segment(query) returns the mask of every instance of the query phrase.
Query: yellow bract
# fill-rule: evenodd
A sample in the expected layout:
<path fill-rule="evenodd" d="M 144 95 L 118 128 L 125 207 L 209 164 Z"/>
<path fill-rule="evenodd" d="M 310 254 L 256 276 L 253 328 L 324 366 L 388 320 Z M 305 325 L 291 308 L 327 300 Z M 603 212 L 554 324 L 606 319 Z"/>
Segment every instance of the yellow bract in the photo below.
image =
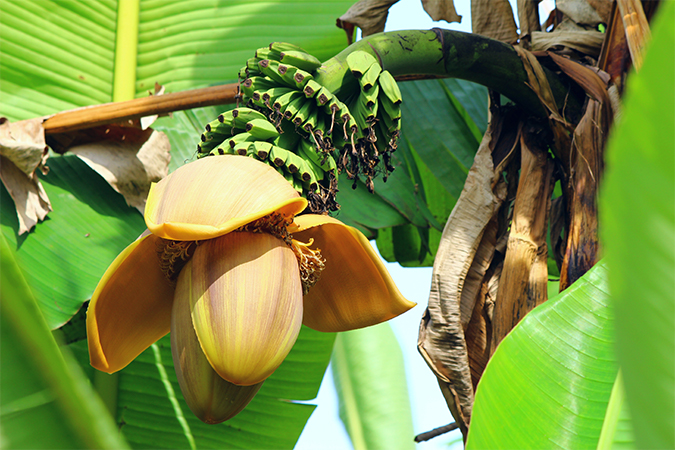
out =
<path fill-rule="evenodd" d="M 206 423 L 219 423 L 235 416 L 248 404 L 262 386 L 263 382 L 250 386 L 238 386 L 225 380 L 215 372 L 203 352 L 192 324 L 189 296 L 177 295 L 173 307 L 171 323 L 171 347 L 176 374 L 184 397 L 188 405 L 196 416 Z"/>
<path fill-rule="evenodd" d="M 305 215 L 292 218 L 306 207 L 307 203 L 274 169 L 251 158 L 239 156 L 214 156 L 185 165 L 151 188 L 146 208 L 147 231 L 118 256 L 103 276 L 92 297 L 87 316 L 87 326 L 91 364 L 98 369 L 110 373 L 122 369 L 151 344 L 171 330 L 174 363 L 184 397 L 195 414 L 205 422 L 216 423 L 234 416 L 250 401 L 265 380 L 281 364 L 296 340 L 302 323 L 321 331 L 341 331 L 372 325 L 399 315 L 415 305 L 402 296 L 367 240 L 359 231 L 327 216 Z M 236 230 L 269 214 L 279 214 L 289 219 L 288 231 L 298 240 L 319 249 L 326 260 L 320 279 L 303 298 L 299 267 L 295 254 L 279 234 Z M 177 280 L 161 270 L 159 255 L 170 241 L 198 241 L 178 247 L 187 250 L 178 257 L 186 259 L 168 273 L 179 272 Z"/>
<path fill-rule="evenodd" d="M 198 247 L 188 267 L 184 268 L 179 278 L 176 294 L 189 296 L 193 325 L 205 354 L 214 369 L 222 378 L 239 385 L 251 385 L 263 381 L 281 364 L 296 340 L 302 323 L 302 288 L 298 274 L 298 265 L 294 253 L 283 241 L 269 234 L 261 233 L 237 232 L 204 243 Z"/>
<path fill-rule="evenodd" d="M 145 210 L 146 225 L 152 233 L 162 238 L 174 240 L 204 240 L 221 236 L 273 212 L 292 217 L 306 208 L 308 202 L 299 195 L 285 179 L 269 166 L 243 156 L 224 156 L 204 158 L 186 165 L 151 187 Z"/>

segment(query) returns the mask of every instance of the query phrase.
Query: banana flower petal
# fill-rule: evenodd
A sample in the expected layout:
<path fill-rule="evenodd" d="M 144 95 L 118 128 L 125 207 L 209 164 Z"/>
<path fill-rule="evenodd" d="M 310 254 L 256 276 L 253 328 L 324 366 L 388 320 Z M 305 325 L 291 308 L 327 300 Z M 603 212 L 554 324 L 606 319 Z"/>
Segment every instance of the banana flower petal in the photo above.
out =
<path fill-rule="evenodd" d="M 122 369 L 154 342 L 169 332 L 174 288 L 159 267 L 156 250 L 158 238 L 152 234 L 144 235 L 130 245 L 116 258 L 100 280 L 91 300 L 87 315 L 87 328 L 89 352 L 92 366 L 107 373 L 112 373 Z"/>
<path fill-rule="evenodd" d="M 264 381 L 281 363 L 295 342 L 302 323 L 302 291 L 297 260 L 292 250 L 281 240 L 271 235 L 263 233 L 236 232 L 203 243 L 198 247 L 192 259 L 189 273 L 184 269 L 178 282 L 188 284 L 189 288 L 177 288 L 189 296 L 193 323 L 202 348 L 212 367 L 223 378 L 238 385 L 251 385 Z"/>
<path fill-rule="evenodd" d="M 148 229 L 154 234 L 165 239 L 189 241 L 211 239 L 225 234 L 273 212 L 288 216 L 298 215 L 308 204 L 275 170 L 248 157 L 230 156 L 205 158 L 183 166 L 158 183 L 152 185 L 146 205 L 145 216 Z"/>
<path fill-rule="evenodd" d="M 313 248 L 319 248 L 326 260 L 325 267 L 318 282 L 304 297 L 304 324 L 318 331 L 331 332 L 345 331 L 377 324 L 397 316 L 417 305 L 403 297 L 379 257 L 374 251 L 366 237 L 356 229 L 328 216 L 312 215 L 303 215 L 295 218 L 295 226 L 290 229 L 295 239 L 306 242 L 313 238 Z"/>
<path fill-rule="evenodd" d="M 192 323 L 190 304 L 189 300 L 188 283 L 179 280 L 189 275 L 191 262 L 189 262 L 180 276 L 177 286 L 176 300 L 173 305 L 171 320 L 171 347 L 175 370 L 183 395 L 192 412 L 200 419 L 206 423 L 213 424 L 222 422 L 235 416 L 248 404 L 262 386 L 262 382 L 251 386 L 237 386 L 221 378 L 213 369 L 202 351 Z"/>

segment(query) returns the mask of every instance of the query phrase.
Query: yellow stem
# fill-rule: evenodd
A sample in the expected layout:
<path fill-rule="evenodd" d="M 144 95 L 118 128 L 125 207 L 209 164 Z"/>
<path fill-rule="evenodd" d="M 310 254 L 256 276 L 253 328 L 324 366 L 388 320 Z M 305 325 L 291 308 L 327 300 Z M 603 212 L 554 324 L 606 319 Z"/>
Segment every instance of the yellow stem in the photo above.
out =
<path fill-rule="evenodd" d="M 130 100 L 135 97 L 136 71 L 138 39 L 139 18 L 140 10 L 140 0 L 119 0 L 118 7 L 115 54 L 113 86 L 113 93 L 112 98 L 113 102 Z"/>

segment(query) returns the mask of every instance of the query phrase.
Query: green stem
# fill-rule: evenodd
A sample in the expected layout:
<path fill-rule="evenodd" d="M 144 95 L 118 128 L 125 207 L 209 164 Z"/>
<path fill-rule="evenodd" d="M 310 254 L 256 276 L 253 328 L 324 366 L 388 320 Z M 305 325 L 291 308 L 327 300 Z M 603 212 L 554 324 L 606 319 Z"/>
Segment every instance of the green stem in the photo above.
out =
<path fill-rule="evenodd" d="M 342 85 L 350 85 L 355 81 L 347 69 L 346 58 L 352 51 L 361 50 L 370 53 L 377 57 L 383 67 L 398 78 L 416 77 L 442 78 L 447 77 L 463 79 L 491 88 L 535 114 L 546 117 L 547 114 L 536 94 L 526 85 L 528 79 L 520 58 L 510 45 L 479 35 L 435 28 L 427 31 L 415 30 L 381 33 L 369 36 L 357 42 L 323 64 L 316 76 L 317 81 L 328 89 L 339 94 Z M 570 95 L 570 87 L 552 72 L 544 68 L 558 107 L 565 107 L 565 113 L 574 115 L 580 110 L 581 100 L 575 95 Z"/>
<path fill-rule="evenodd" d="M 119 372 L 111 374 L 104 373 L 97 370 L 94 374 L 93 386 L 99 395 L 103 403 L 115 422 L 117 419 L 118 386 L 119 380 Z"/>

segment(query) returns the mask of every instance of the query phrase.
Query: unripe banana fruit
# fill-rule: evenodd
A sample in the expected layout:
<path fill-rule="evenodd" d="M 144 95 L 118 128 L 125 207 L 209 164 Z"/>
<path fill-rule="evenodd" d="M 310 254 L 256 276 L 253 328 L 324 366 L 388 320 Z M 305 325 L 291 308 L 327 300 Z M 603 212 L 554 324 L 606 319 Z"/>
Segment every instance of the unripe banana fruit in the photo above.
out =
<path fill-rule="evenodd" d="M 244 106 L 223 113 L 215 120 L 207 124 L 198 144 L 198 157 L 219 154 L 237 154 L 251 157 L 274 167 L 302 195 L 308 199 L 310 208 L 315 213 L 333 212 L 340 207 L 335 201 L 338 172 L 345 171 L 355 184 L 358 176 L 364 177 L 366 186 L 372 191 L 374 177 L 382 173 L 384 178 L 392 171 L 391 154 L 396 148 L 401 126 L 401 93 L 392 75 L 383 68 L 374 56 L 364 51 L 354 51 L 345 58 L 349 69 L 339 89 L 332 92 L 317 81 L 316 70 L 322 65 L 319 60 L 301 48 L 290 43 L 274 42 L 267 47 L 259 49 L 239 72 L 241 100 Z"/>

